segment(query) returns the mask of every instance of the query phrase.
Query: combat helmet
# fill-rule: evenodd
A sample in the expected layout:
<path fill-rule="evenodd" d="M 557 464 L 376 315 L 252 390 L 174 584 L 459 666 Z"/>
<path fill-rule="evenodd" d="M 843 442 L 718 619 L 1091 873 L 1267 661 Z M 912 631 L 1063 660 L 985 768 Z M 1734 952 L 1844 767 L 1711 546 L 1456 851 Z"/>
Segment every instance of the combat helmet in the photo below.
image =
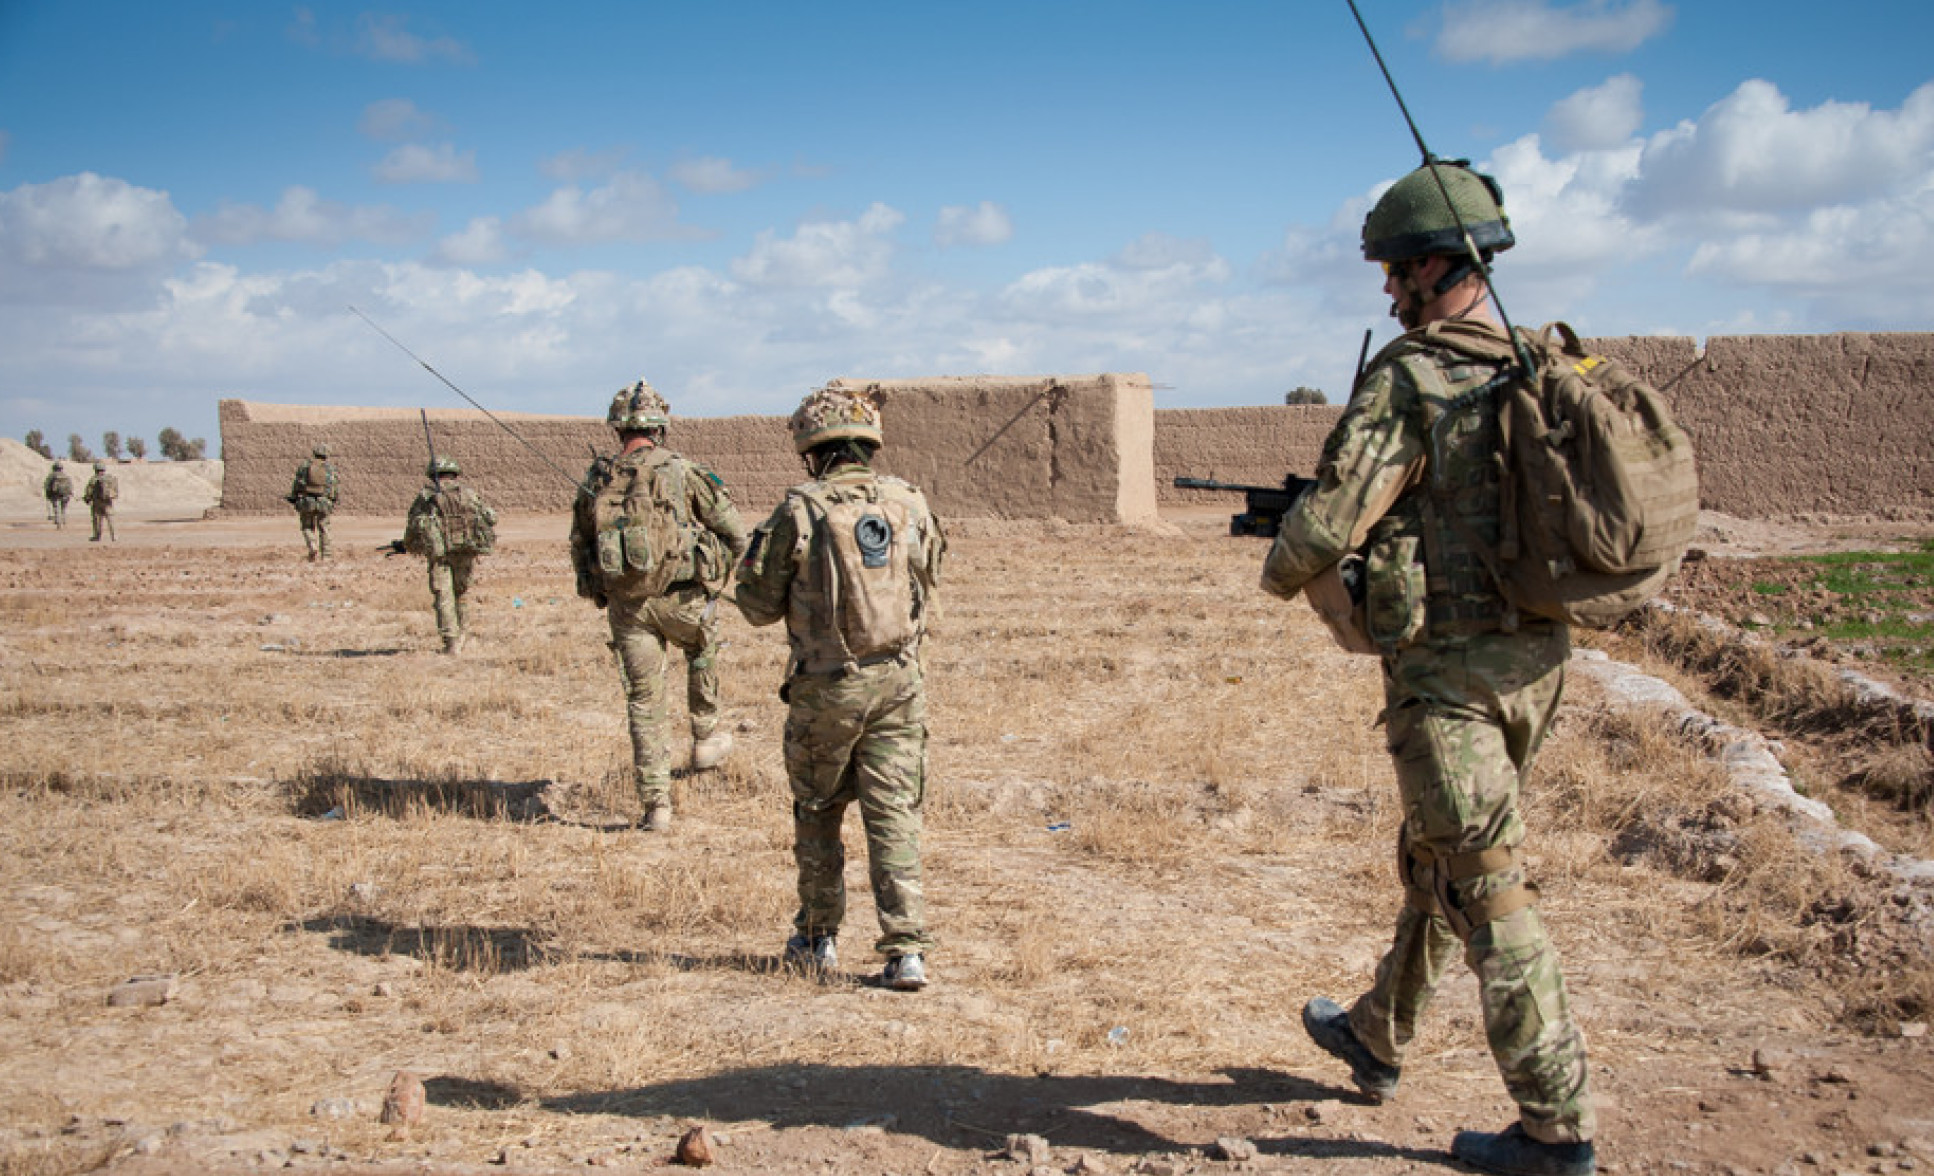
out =
<path fill-rule="evenodd" d="M 1510 248 L 1516 242 L 1504 210 L 1502 192 L 1494 177 L 1474 171 L 1466 160 L 1436 160 L 1402 177 L 1383 194 L 1366 217 L 1362 232 L 1362 253 L 1367 260 L 1389 263 L 1438 254 L 1451 254 L 1464 252 L 1460 222 L 1484 257 Z"/>
<path fill-rule="evenodd" d="M 432 457 L 426 469 L 426 476 L 432 479 L 443 475 L 456 476 L 461 474 L 461 467 L 455 458 L 443 455 L 437 455 Z"/>
<path fill-rule="evenodd" d="M 330 455 L 330 451 L 329 446 L 325 443 L 319 443 L 313 447 L 312 452 L 313 457 L 320 459 L 327 459 Z"/>
<path fill-rule="evenodd" d="M 60 470 L 64 469 L 64 461 L 57 458 L 52 460 L 52 470 Z"/>
<path fill-rule="evenodd" d="M 620 390 L 614 397 L 607 414 L 607 422 L 616 432 L 640 432 L 668 427 L 670 411 L 667 401 L 645 380 L 640 378 L 637 382 Z"/>
<path fill-rule="evenodd" d="M 873 397 L 843 388 L 830 386 L 814 390 L 806 396 L 790 419 L 789 424 L 796 452 L 803 454 L 823 443 L 840 440 L 860 440 L 880 447 L 884 442 L 879 405 Z"/>
<path fill-rule="evenodd" d="M 98 472 L 104 472 L 106 469 L 106 462 L 103 460 L 97 460 L 93 462 L 92 468 Z"/>

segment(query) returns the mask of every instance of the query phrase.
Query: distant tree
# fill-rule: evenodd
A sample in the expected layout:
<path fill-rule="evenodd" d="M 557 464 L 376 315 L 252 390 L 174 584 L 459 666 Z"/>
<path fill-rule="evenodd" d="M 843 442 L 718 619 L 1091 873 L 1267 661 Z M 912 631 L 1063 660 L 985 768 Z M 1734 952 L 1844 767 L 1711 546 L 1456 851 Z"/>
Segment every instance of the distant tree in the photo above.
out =
<path fill-rule="evenodd" d="M 51 460 L 54 455 L 52 449 L 46 442 L 41 430 L 35 429 L 27 432 L 24 439 L 24 443 L 27 447 L 46 459 Z"/>
<path fill-rule="evenodd" d="M 147 449 L 145 441 L 138 437 L 129 437 L 126 443 L 127 450 L 135 460 L 145 460 Z"/>
<path fill-rule="evenodd" d="M 204 459 L 207 444 L 205 438 L 195 438 L 185 444 L 185 460 L 199 461 Z"/>
<path fill-rule="evenodd" d="M 162 457 L 167 460 L 185 460 L 184 453 L 185 443 L 180 433 L 172 427 L 163 427 L 158 434 L 158 445 Z"/>
<path fill-rule="evenodd" d="M 1326 405 L 1328 401 L 1325 393 L 1319 389 L 1305 386 L 1299 386 L 1285 394 L 1284 401 L 1285 405 Z"/>
<path fill-rule="evenodd" d="M 70 459 L 77 462 L 90 462 L 94 460 L 94 456 L 79 433 L 71 433 L 68 440 L 68 451 Z"/>
<path fill-rule="evenodd" d="M 103 433 L 103 449 L 106 457 L 112 460 L 119 460 L 122 456 L 122 446 L 120 436 L 118 432 L 110 430 Z"/>

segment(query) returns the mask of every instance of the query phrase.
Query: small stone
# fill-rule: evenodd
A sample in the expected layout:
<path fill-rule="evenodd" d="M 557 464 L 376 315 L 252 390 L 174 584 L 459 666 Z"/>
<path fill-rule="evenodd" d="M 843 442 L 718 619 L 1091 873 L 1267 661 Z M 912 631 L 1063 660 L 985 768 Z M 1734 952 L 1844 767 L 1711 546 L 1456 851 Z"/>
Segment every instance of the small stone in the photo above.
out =
<path fill-rule="evenodd" d="M 1068 1170 L 1069 1176 L 1107 1176 L 1108 1168 L 1090 1153 L 1082 1152 Z"/>
<path fill-rule="evenodd" d="M 372 995 L 381 998 L 388 998 L 394 996 L 395 991 L 393 983 L 386 981 L 382 981 L 375 984 L 372 988 Z"/>
<path fill-rule="evenodd" d="M 1801 1162 L 1807 1165 L 1817 1167 L 1822 1165 L 1822 1158 L 1818 1152 L 1809 1151 L 1802 1154 L 1801 1158 Z"/>
<path fill-rule="evenodd" d="M 379 1122 L 393 1126 L 398 1137 L 406 1137 L 409 1130 L 423 1121 L 426 1105 L 426 1092 L 420 1077 L 410 1071 L 398 1071 L 393 1078 L 379 1115 Z"/>
<path fill-rule="evenodd" d="M 1209 1150 L 1210 1158 L 1231 1162 L 1242 1162 L 1253 1160 L 1257 1154 L 1257 1149 L 1253 1142 L 1239 1137 L 1218 1137 Z"/>
<path fill-rule="evenodd" d="M 354 1100 L 346 1098 L 330 1098 L 318 1100 L 310 1107 L 310 1116 L 322 1119 L 337 1120 L 355 1117 L 359 1112 Z"/>
<path fill-rule="evenodd" d="M 158 975 L 140 975 L 129 978 L 109 993 L 106 1003 L 111 1007 L 153 1007 L 165 1004 L 176 997 L 178 988 L 177 977 L 173 974 Z"/>
<path fill-rule="evenodd" d="M 1029 1134 L 1010 1134 L 1006 1141 L 1005 1153 L 1006 1158 L 1027 1163 L 1030 1167 L 1048 1164 L 1051 1159 L 1051 1148 L 1047 1140 L 1039 1135 Z"/>
<path fill-rule="evenodd" d="M 1783 1080 L 1791 1069 L 1792 1061 L 1791 1055 L 1782 1050 L 1769 1047 L 1764 1047 L 1753 1050 L 1751 1068 L 1754 1075 L 1763 1080 L 1776 1082 Z"/>
<path fill-rule="evenodd" d="M 705 1167 L 716 1161 L 712 1140 L 706 1127 L 699 1125 L 688 1129 L 678 1142 L 674 1156 L 675 1161 L 682 1165 L 693 1167 Z"/>
<path fill-rule="evenodd" d="M 558 1061 L 567 1061 L 574 1055 L 571 1046 L 565 1042 L 558 1042 L 552 1046 L 548 1052 L 551 1058 Z"/>
<path fill-rule="evenodd" d="M 290 1149 L 294 1154 L 303 1155 L 313 1154 L 321 1150 L 321 1145 L 318 1141 L 307 1138 L 302 1138 L 291 1141 Z"/>
<path fill-rule="evenodd" d="M 500 1148 L 491 1156 L 487 1162 L 493 1165 L 502 1166 L 507 1164 L 509 1160 L 508 1148 Z"/>
<path fill-rule="evenodd" d="M 1717 1112 L 1720 1108 L 1716 1103 L 1708 1099 L 1700 1099 L 1697 1105 L 1699 1111 L 1706 1114 L 1712 1114 Z"/>
<path fill-rule="evenodd" d="M 1180 1164 L 1167 1157 L 1148 1156 L 1138 1160 L 1131 1170 L 1139 1176 L 1180 1176 L 1181 1170 Z"/>
<path fill-rule="evenodd" d="M 366 882 L 358 882 L 350 885 L 348 889 L 349 896 L 353 901 L 363 904 L 371 903 L 378 897 L 379 889 L 374 883 Z"/>
<path fill-rule="evenodd" d="M 1867 1155 L 1878 1158 L 1893 1158 L 1899 1154 L 1899 1149 L 1893 1142 L 1881 1141 L 1868 1146 Z"/>
<path fill-rule="evenodd" d="M 1850 1072 L 1840 1065 L 1833 1065 L 1819 1078 L 1822 1082 L 1839 1085 L 1852 1085 L 1854 1080 Z"/>
<path fill-rule="evenodd" d="M 137 1155 L 148 1156 L 156 1154 L 162 1149 L 165 1137 L 159 1134 L 143 1135 L 133 1143 L 133 1150 Z"/>
<path fill-rule="evenodd" d="M 1926 1038 L 1928 1031 L 1928 1024 L 1923 1021 L 1901 1023 L 1898 1034 L 1904 1039 L 1915 1039 Z"/>

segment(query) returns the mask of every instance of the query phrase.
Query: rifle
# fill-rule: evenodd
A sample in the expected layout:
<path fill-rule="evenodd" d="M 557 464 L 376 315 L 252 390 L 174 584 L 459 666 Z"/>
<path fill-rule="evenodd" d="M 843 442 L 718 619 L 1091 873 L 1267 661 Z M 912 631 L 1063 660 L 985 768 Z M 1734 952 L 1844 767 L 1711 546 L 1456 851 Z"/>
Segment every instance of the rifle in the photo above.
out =
<path fill-rule="evenodd" d="M 398 539 L 382 545 L 375 549 L 385 554 L 386 558 L 391 556 L 400 555 L 408 553 L 403 540 Z"/>
<path fill-rule="evenodd" d="M 1175 488 L 1244 493 L 1246 511 L 1231 517 L 1230 532 L 1232 536 L 1274 537 L 1278 532 L 1284 516 L 1307 489 L 1315 484 L 1314 480 L 1290 473 L 1285 475 L 1281 488 L 1224 483 L 1210 479 L 1181 476 L 1174 478 Z"/>

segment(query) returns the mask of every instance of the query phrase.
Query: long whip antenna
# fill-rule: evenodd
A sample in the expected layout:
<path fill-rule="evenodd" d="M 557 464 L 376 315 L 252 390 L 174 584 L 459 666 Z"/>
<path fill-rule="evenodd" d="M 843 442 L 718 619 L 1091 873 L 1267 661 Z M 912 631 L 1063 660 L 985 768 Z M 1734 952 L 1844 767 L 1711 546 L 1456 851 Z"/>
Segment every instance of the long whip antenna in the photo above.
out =
<path fill-rule="evenodd" d="M 1439 159 L 1429 149 L 1416 122 L 1409 111 L 1397 85 L 1354 0 L 1345 0 L 1420 152 L 1424 166 L 1428 169 L 1446 205 L 1456 222 L 1467 255 L 1485 285 L 1488 297 L 1496 308 L 1519 364 L 1528 375 L 1535 375 L 1536 368 L 1515 330 L 1498 294 L 1490 272 L 1447 188 L 1439 169 Z"/>
<path fill-rule="evenodd" d="M 473 406 L 550 468 L 580 490 L 584 488 L 582 484 L 470 395 L 444 376 L 352 304 L 347 308 L 384 338 L 416 362 L 434 377 Z M 427 440 L 428 434 L 427 414 L 424 423 Z"/>

